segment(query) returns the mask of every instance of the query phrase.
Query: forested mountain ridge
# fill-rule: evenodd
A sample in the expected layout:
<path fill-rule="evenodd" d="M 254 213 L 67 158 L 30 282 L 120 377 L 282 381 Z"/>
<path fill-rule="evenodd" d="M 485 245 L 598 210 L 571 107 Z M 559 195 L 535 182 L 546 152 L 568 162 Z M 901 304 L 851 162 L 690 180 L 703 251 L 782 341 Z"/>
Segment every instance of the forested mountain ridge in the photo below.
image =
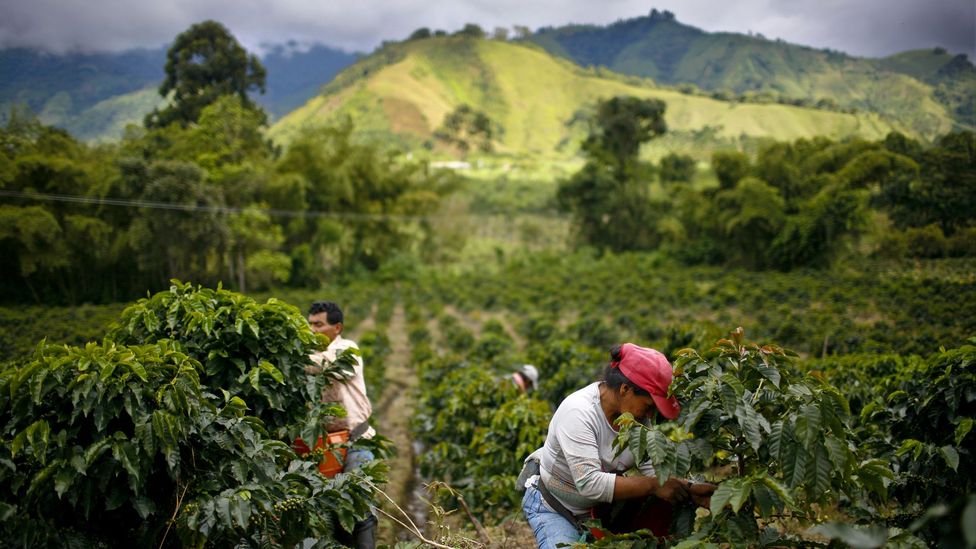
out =
<path fill-rule="evenodd" d="M 157 91 L 164 78 L 166 47 L 155 49 L 136 49 L 115 53 L 82 53 L 52 54 L 30 49 L 18 48 L 0 50 L 0 116 L 5 116 L 12 105 L 26 105 L 46 124 L 63 127 L 82 140 L 115 140 L 121 137 L 125 124 L 142 122 L 142 117 L 163 102 Z M 340 70 L 353 63 L 357 55 L 319 44 L 301 48 L 295 43 L 270 45 L 259 56 L 268 73 L 267 92 L 254 98 L 274 117 L 279 117 L 299 106 L 312 96 Z"/>
<path fill-rule="evenodd" d="M 727 94 L 744 94 L 760 101 L 803 101 L 810 104 L 822 103 L 874 112 L 912 127 L 931 138 L 954 127 L 974 127 L 973 105 L 976 100 L 976 71 L 964 55 L 952 56 L 937 48 L 924 55 L 908 52 L 883 59 L 858 58 L 838 51 L 817 49 L 766 38 L 758 34 L 710 33 L 677 21 L 672 13 L 652 10 L 651 15 L 618 21 L 608 26 L 582 25 L 542 28 L 527 39 L 584 66 L 603 66 L 620 73 L 650 77 L 663 84 L 692 84 L 705 91 Z"/>
<path fill-rule="evenodd" d="M 679 22 L 668 12 L 652 11 L 651 15 L 620 21 L 609 26 L 581 25 L 541 28 L 526 39 L 550 52 L 584 67 L 603 67 L 620 74 L 650 78 L 660 85 L 676 87 L 686 98 L 694 95 L 735 102 L 745 108 L 758 103 L 814 107 L 822 111 L 879 114 L 890 127 L 931 140 L 954 129 L 973 128 L 976 111 L 976 70 L 964 55 L 952 55 L 940 49 L 907 52 L 881 59 L 858 58 L 836 51 L 815 49 L 753 35 L 709 33 Z M 79 139 L 93 141 L 118 139 L 126 123 L 136 122 L 163 101 L 156 92 L 163 77 L 165 47 L 114 53 L 74 53 L 58 55 L 23 49 L 0 49 L 0 108 L 5 114 L 13 104 L 26 104 L 45 123 L 65 128 Z M 268 75 L 266 93 L 254 98 L 278 121 L 319 93 L 340 70 L 361 61 L 351 73 L 360 72 L 385 56 L 398 55 L 414 46 L 409 41 L 386 43 L 375 51 L 369 60 L 319 44 L 307 49 L 292 43 L 267 46 L 260 55 Z M 425 111 L 427 130 L 419 132 L 422 142 L 439 127 L 450 108 Z M 524 91 L 533 85 L 542 89 L 528 91 L 529 95 L 544 95 L 551 84 L 523 69 L 527 82 L 518 85 Z M 698 124 L 695 131 L 731 133 L 740 125 L 723 123 L 723 128 Z M 389 103 L 382 108 L 394 119 L 406 116 Z M 403 120 L 379 120 L 374 127 L 397 127 Z M 840 136 L 836 123 L 831 123 L 825 135 Z M 377 105 L 360 105 L 358 117 Z M 781 139 L 809 134 L 808 127 Z M 500 70 L 513 74 L 521 70 L 515 66 Z M 455 55 L 450 67 L 466 62 Z M 492 105 L 481 105 L 480 110 L 490 112 Z M 747 128 L 744 135 L 762 135 Z M 467 97 L 457 96 L 461 103 L 469 102 Z"/>
<path fill-rule="evenodd" d="M 670 145 L 690 145 L 694 140 L 713 146 L 741 140 L 770 138 L 783 140 L 820 135 L 839 139 L 853 135 L 876 140 L 894 129 L 920 136 L 912 127 L 892 124 L 873 113 L 851 113 L 778 104 L 762 104 L 731 102 L 657 86 L 649 79 L 624 76 L 600 69 L 585 69 L 530 44 L 457 35 L 427 38 L 390 44 L 337 75 L 335 80 L 323 88 L 323 93 L 278 121 L 271 129 L 272 137 L 284 144 L 303 128 L 333 124 L 350 117 L 360 137 L 398 142 L 409 147 L 434 147 L 447 142 L 457 142 L 457 135 L 470 129 L 453 127 L 447 121 L 461 111 L 483 115 L 490 134 L 487 143 L 473 139 L 469 145 L 488 146 L 500 151 L 575 154 L 575 145 L 582 134 L 588 110 L 598 99 L 619 95 L 662 99 L 668 104 L 666 116 L 670 137 L 684 141 Z"/>

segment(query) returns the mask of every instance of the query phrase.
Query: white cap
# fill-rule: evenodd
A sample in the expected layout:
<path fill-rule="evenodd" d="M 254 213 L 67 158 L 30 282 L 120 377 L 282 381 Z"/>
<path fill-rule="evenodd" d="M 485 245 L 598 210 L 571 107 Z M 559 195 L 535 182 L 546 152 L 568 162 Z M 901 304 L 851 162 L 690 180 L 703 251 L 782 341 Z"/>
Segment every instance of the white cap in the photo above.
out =
<path fill-rule="evenodd" d="M 539 374 L 537 368 L 533 365 L 529 364 L 525 364 L 520 368 L 519 372 L 523 374 L 534 386 L 538 386 Z"/>

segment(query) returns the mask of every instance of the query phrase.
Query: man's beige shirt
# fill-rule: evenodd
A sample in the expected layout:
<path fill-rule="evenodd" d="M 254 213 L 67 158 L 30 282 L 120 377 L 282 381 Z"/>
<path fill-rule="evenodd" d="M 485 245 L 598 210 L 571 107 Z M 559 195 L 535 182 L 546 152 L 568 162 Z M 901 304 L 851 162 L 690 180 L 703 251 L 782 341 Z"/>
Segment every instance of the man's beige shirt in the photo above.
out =
<path fill-rule="evenodd" d="M 366 393 L 366 387 L 364 377 L 364 367 L 361 357 L 355 356 L 354 376 L 343 382 L 336 382 L 322 391 L 322 402 L 338 402 L 347 410 L 347 417 L 334 418 L 326 425 L 326 429 L 330 432 L 346 429 L 350 431 L 370 418 L 372 411 L 371 403 Z M 358 345 L 353 341 L 338 335 L 325 350 L 311 355 L 313 362 L 321 367 L 325 362 L 332 363 L 341 351 L 351 347 L 358 350 Z M 361 437 L 372 438 L 375 434 L 375 430 L 371 426 Z"/>

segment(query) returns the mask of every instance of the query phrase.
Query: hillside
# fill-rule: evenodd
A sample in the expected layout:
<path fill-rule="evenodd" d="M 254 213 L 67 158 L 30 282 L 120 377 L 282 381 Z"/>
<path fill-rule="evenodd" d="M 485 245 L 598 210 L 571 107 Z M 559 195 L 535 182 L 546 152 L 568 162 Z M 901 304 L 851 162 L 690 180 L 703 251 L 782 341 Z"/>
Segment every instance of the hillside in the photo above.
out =
<path fill-rule="evenodd" d="M 671 13 L 654 11 L 650 15 L 621 21 L 608 26 L 580 25 L 541 29 L 528 39 L 550 51 L 585 66 L 603 66 L 620 73 L 650 77 L 663 84 L 693 84 L 703 90 L 750 94 L 765 100 L 803 100 L 813 103 L 825 101 L 843 108 L 876 112 L 929 138 L 933 138 L 952 129 L 954 125 L 974 125 L 972 116 L 957 110 L 961 101 L 938 92 L 937 86 L 917 70 L 905 70 L 902 63 L 856 58 L 840 52 L 815 49 L 753 35 L 707 32 L 678 22 Z M 964 57 L 958 62 L 972 70 L 972 65 Z"/>
<path fill-rule="evenodd" d="M 936 98 L 949 107 L 959 121 L 972 127 L 976 126 L 976 68 L 964 54 L 951 55 L 941 48 L 908 51 L 878 60 L 877 65 L 883 69 L 908 75 L 933 86 Z"/>
<path fill-rule="evenodd" d="M 57 55 L 23 48 L 0 50 L 0 120 L 13 105 L 26 105 L 46 124 L 64 128 L 80 139 L 91 141 L 114 140 L 120 138 L 125 125 L 132 123 L 140 124 L 146 114 L 162 102 L 156 90 L 164 77 L 164 69 L 167 47 L 155 49 L 140 49 L 114 53 L 72 53 Z M 303 47 L 291 43 L 268 46 L 261 57 L 267 72 L 266 93 L 255 98 L 274 119 L 303 104 L 338 72 L 355 61 L 356 55 L 319 44 Z"/>
<path fill-rule="evenodd" d="M 666 117 L 672 136 L 684 136 L 689 140 L 704 137 L 710 142 L 771 138 L 785 140 L 818 135 L 840 138 L 856 135 L 872 139 L 881 138 L 894 127 L 911 134 L 911 128 L 889 124 L 874 113 L 851 114 L 776 104 L 733 103 L 659 87 L 650 80 L 618 75 L 604 70 L 584 69 L 532 45 L 455 36 L 431 38 L 390 45 L 340 73 L 320 94 L 276 123 L 271 130 L 272 138 L 285 143 L 303 128 L 332 123 L 349 116 L 361 136 L 395 141 L 409 146 L 433 145 L 433 135 L 447 114 L 463 103 L 487 114 L 500 130 L 495 144 L 498 151 L 544 153 L 560 150 L 571 155 L 583 128 L 567 123 L 599 99 L 620 94 L 661 99 L 668 104 Z"/>

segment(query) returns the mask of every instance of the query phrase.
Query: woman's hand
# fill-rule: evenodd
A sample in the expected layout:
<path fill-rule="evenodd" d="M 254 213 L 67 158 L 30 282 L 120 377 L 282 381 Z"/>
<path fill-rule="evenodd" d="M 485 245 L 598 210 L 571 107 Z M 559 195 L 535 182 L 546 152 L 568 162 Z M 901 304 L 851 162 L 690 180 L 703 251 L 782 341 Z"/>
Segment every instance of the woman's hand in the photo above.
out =
<path fill-rule="evenodd" d="M 710 507 L 710 499 L 717 487 L 717 485 L 707 483 L 688 483 L 688 490 L 692 501 L 700 507 L 706 508 Z"/>
<path fill-rule="evenodd" d="M 658 497 L 672 503 L 680 503 L 686 501 L 689 497 L 688 483 L 684 480 L 675 478 L 669 478 L 663 485 L 659 485 L 654 494 Z"/>
<path fill-rule="evenodd" d="M 316 375 L 322 373 L 322 367 L 312 365 L 308 365 L 304 367 L 305 373 L 311 375 Z"/>

